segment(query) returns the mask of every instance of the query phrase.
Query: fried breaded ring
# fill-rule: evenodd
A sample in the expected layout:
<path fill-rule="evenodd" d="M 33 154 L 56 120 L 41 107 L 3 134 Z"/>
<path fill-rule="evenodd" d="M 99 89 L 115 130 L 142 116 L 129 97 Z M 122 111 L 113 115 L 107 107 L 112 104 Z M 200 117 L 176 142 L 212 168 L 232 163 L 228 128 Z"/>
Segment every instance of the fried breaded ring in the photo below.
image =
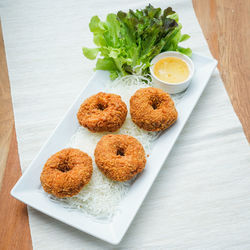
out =
<path fill-rule="evenodd" d="M 88 98 L 83 102 L 77 114 L 77 117 L 80 124 L 88 129 L 93 132 L 105 132 L 103 131 L 113 132 L 117 130 L 121 127 L 125 120 L 127 115 L 127 108 L 125 103 L 124 103 L 119 95 L 101 92 Z"/>
<path fill-rule="evenodd" d="M 100 141 L 98 142 L 94 153 L 95 157 L 95 161 L 98 167 L 103 173 L 104 175 L 113 180 L 118 181 L 125 181 L 129 180 L 139 173 L 144 169 L 146 163 L 146 159 L 144 149 L 140 142 L 132 136 L 124 135 L 114 135 L 110 134 L 102 137 Z"/>
<path fill-rule="evenodd" d="M 130 98 L 130 111 L 132 120 L 136 124 L 141 128 L 148 131 L 159 131 L 164 130 L 171 126 L 177 119 L 178 114 L 176 109 L 174 103 L 169 94 L 158 88 L 149 87 L 147 88 L 142 88 L 136 91 L 134 95 Z"/>
<path fill-rule="evenodd" d="M 92 164 L 92 159 L 87 154 L 83 152 L 78 149 L 68 148 L 60 151 L 51 156 L 47 161 L 44 166 L 40 178 L 42 186 L 45 192 L 52 194 L 57 197 L 61 198 L 74 196 L 79 193 L 82 188 L 90 181 L 92 174 L 93 169 Z"/>

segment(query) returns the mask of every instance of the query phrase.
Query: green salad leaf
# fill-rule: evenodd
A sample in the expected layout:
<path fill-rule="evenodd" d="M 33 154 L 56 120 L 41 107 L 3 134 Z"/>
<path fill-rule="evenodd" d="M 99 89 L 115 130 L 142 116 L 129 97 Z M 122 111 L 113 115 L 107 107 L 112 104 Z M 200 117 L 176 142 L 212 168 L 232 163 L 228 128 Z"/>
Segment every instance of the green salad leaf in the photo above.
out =
<path fill-rule="evenodd" d="M 190 36 L 186 34 L 181 34 L 182 25 L 179 22 L 179 18 L 176 12 L 170 7 L 166 8 L 162 12 L 161 8 L 155 8 L 151 4 L 140 10 L 131 10 L 127 13 L 120 11 L 116 14 L 108 14 L 104 23 L 96 16 L 92 17 L 89 26 L 90 30 L 93 34 L 93 40 L 97 47 L 98 48 L 83 48 L 83 54 L 89 59 L 93 60 L 97 58 L 96 66 L 95 70 L 105 70 L 110 72 L 111 79 L 115 79 L 119 76 L 123 76 L 131 74 L 136 74 L 147 75 L 149 72 L 150 63 L 153 58 L 160 53 L 166 51 L 177 51 L 186 55 L 191 56 L 192 52 L 191 48 L 183 48 L 179 46 L 180 42 L 187 40 Z"/>

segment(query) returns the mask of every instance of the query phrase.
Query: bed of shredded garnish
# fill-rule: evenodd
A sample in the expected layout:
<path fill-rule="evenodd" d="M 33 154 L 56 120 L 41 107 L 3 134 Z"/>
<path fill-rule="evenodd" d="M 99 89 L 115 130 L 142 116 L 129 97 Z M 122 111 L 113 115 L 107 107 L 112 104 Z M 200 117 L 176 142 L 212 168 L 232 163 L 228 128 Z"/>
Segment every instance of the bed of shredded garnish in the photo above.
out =
<path fill-rule="evenodd" d="M 94 151 L 97 143 L 105 133 L 91 133 L 85 128 L 79 126 L 79 128 L 71 138 L 67 146 L 68 147 L 77 148 L 87 153 L 93 159 L 93 174 L 90 182 L 78 194 L 73 197 L 67 198 L 57 198 L 51 195 L 48 196 L 52 201 L 61 203 L 65 207 L 71 209 L 78 209 L 87 215 L 95 219 L 111 220 L 115 213 L 119 212 L 119 204 L 128 191 L 134 180 L 132 180 L 125 182 L 119 182 L 113 181 L 107 178 L 100 172 L 95 163 L 94 158 Z M 160 135 L 156 132 L 148 132 L 141 129 L 132 122 L 129 111 L 129 102 L 130 98 L 138 89 L 152 86 L 152 84 L 148 78 L 137 75 L 131 75 L 119 78 L 112 82 L 108 82 L 104 90 L 101 90 L 108 93 L 114 93 L 120 95 L 127 106 L 128 110 L 128 115 L 122 127 L 113 134 L 125 134 L 130 135 L 139 140 L 144 147 L 146 155 L 150 154 L 152 142 Z M 182 97 L 183 93 L 172 96 L 177 104 Z"/>

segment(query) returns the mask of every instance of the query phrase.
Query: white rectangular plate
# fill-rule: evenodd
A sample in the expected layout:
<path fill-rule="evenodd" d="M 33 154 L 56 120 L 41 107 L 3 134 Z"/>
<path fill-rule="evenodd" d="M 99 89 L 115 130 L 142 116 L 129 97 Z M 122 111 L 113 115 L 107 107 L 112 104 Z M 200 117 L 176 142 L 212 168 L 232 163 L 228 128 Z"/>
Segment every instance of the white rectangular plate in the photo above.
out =
<path fill-rule="evenodd" d="M 147 165 L 143 173 L 133 184 L 125 197 L 120 204 L 120 213 L 114 216 L 113 220 L 108 223 L 102 223 L 93 220 L 78 210 L 70 211 L 59 204 L 50 201 L 40 190 L 40 176 L 43 166 L 48 158 L 57 151 L 63 149 L 77 129 L 79 125 L 76 116 L 79 107 L 84 99 L 94 94 L 103 90 L 106 82 L 109 81 L 109 72 L 97 71 L 89 82 L 86 88 L 81 92 L 79 96 L 43 147 L 11 191 L 11 195 L 17 199 L 42 212 L 73 227 L 113 244 L 118 244 L 123 237 L 136 214 L 165 161 L 197 102 L 207 84 L 212 73 L 217 64 L 216 60 L 195 54 L 193 54 L 192 58 L 195 68 L 195 72 L 191 84 L 178 104 L 177 109 L 179 114 L 178 119 L 174 126 L 162 133 L 154 143 L 150 157 L 148 158 Z"/>

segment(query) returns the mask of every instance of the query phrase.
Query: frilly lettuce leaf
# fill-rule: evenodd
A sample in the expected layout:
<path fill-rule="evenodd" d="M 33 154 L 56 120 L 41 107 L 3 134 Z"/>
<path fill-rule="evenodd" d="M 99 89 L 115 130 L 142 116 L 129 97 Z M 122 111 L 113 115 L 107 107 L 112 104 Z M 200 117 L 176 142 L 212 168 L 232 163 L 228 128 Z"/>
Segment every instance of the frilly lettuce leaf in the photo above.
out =
<path fill-rule="evenodd" d="M 144 8 L 144 9 L 126 12 L 120 11 L 116 14 L 108 14 L 104 23 L 96 16 L 92 17 L 89 26 L 90 30 L 93 34 L 93 40 L 97 48 L 83 48 L 83 54 L 89 59 L 93 60 L 97 58 L 96 69 L 110 71 L 110 75 L 111 79 L 116 79 L 119 75 L 138 74 L 147 75 L 149 72 L 150 63 L 153 58 L 160 53 L 166 51 L 178 51 L 191 57 L 192 52 L 190 48 L 183 48 L 179 46 L 179 43 L 189 39 L 190 36 L 186 34 L 181 34 L 182 25 L 179 22 L 178 14 L 169 7 L 162 11 L 161 8 L 154 8 L 151 4 Z"/>
<path fill-rule="evenodd" d="M 93 49 L 83 47 L 82 49 L 83 53 L 85 56 L 86 57 L 91 60 L 97 59 L 95 58 L 97 57 L 99 50 L 99 48 L 91 48 Z"/>

